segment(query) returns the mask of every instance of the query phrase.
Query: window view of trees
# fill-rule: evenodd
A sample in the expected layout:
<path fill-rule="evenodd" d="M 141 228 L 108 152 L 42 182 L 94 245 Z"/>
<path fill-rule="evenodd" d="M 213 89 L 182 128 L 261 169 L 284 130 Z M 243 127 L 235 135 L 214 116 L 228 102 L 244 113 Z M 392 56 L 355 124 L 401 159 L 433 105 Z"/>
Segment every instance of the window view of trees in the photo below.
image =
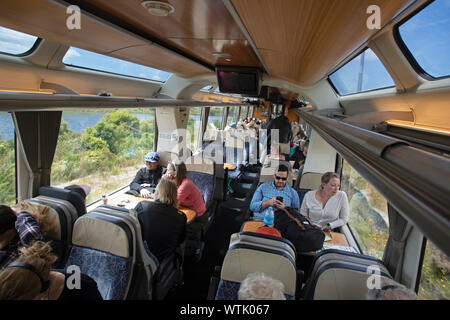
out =
<path fill-rule="evenodd" d="M 349 201 L 350 212 L 348 224 L 363 252 L 364 253 L 381 259 L 383 255 L 384 250 L 389 234 L 389 226 L 387 206 L 387 201 L 361 176 L 346 162 L 344 161 L 341 185 L 341 190 L 346 191 Z"/>
<path fill-rule="evenodd" d="M 208 121 L 207 125 L 207 129 L 221 129 L 221 126 L 222 116 L 224 108 L 222 107 L 211 107 L 209 113 Z"/>
<path fill-rule="evenodd" d="M 143 166 L 143 158 L 146 153 L 153 150 L 154 132 L 154 110 L 128 110 L 123 109 L 115 111 L 98 110 L 90 112 L 64 112 L 61 124 L 59 137 L 52 168 L 52 185 L 63 187 L 70 184 L 87 184 L 92 188 L 87 200 L 87 204 L 99 198 L 102 194 L 106 194 L 129 184 L 139 168 Z M 93 123 L 88 127 L 78 128 L 90 122 L 91 119 Z M 71 130 L 71 126 L 77 129 Z"/>
<path fill-rule="evenodd" d="M 5 112 L 1 112 L 0 115 L 0 187 L 0 204 L 11 205 L 15 204 L 15 161 L 14 138 L 14 128 L 11 115 Z"/>
<path fill-rule="evenodd" d="M 227 120 L 226 126 L 227 124 L 227 126 L 234 122 L 235 122 L 236 116 L 238 111 L 238 107 L 229 107 L 228 115 Z"/>
<path fill-rule="evenodd" d="M 433 243 L 428 240 L 427 242 L 424 259 L 422 267 L 419 290 L 418 295 L 420 299 L 427 300 L 431 299 L 436 300 L 444 299 L 446 300 L 450 299 L 450 260 L 448 256 L 436 247 Z"/>
<path fill-rule="evenodd" d="M 196 151 L 200 126 L 201 114 L 202 108 L 200 107 L 193 107 L 189 109 L 189 117 L 187 126 L 187 130 L 189 134 L 191 140 L 187 142 L 187 146 L 193 153 Z"/>

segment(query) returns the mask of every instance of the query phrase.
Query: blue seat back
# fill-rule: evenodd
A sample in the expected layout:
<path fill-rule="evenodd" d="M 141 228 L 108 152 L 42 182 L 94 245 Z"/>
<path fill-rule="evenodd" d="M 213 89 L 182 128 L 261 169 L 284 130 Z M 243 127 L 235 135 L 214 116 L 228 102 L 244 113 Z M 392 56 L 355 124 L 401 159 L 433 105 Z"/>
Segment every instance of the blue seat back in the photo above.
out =
<path fill-rule="evenodd" d="M 192 180 L 197 187 L 200 191 L 204 200 L 207 210 L 214 201 L 214 194 L 216 175 L 215 164 L 214 160 L 200 156 L 201 157 L 197 157 L 193 156 L 186 160 L 187 177 Z"/>
<path fill-rule="evenodd" d="M 99 290 L 104 300 L 121 300 L 126 299 L 131 282 L 135 260 L 135 236 L 127 223 L 119 217 L 93 212 L 85 215 L 77 220 L 74 227 L 72 241 L 72 248 L 66 266 L 75 265 L 79 267 L 81 272 L 89 276 L 96 281 Z"/>
<path fill-rule="evenodd" d="M 211 203 L 212 203 L 214 194 L 214 186 L 215 180 L 214 176 L 206 173 L 197 172 L 193 171 L 188 171 L 187 173 L 187 177 L 193 181 L 193 182 L 197 187 L 200 191 L 204 200 L 206 208 L 208 208 Z"/>
<path fill-rule="evenodd" d="M 297 189 L 297 194 L 298 192 L 300 207 L 302 203 L 304 197 L 308 191 L 311 191 L 311 189 L 299 189 L 298 191 Z"/>

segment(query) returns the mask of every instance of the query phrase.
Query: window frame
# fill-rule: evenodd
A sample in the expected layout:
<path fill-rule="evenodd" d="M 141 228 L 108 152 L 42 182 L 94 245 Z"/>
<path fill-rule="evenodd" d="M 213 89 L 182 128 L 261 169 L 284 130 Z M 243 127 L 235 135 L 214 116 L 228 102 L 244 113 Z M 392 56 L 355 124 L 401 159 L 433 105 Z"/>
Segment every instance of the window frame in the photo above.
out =
<path fill-rule="evenodd" d="M 393 28 L 393 36 L 396 43 L 416 73 L 420 76 L 426 80 L 430 81 L 434 81 L 447 78 L 450 78 L 450 75 L 438 77 L 433 77 L 422 68 L 418 62 L 401 37 L 399 28 L 405 23 L 411 19 L 428 6 L 435 1 L 431 0 L 425 3 L 411 13 L 406 16 L 403 20 L 396 24 Z"/>
<path fill-rule="evenodd" d="M 327 80 L 330 85 L 338 96 L 342 97 L 347 96 L 365 93 L 382 90 L 390 88 L 396 88 L 396 84 L 390 73 L 388 71 L 382 62 L 376 54 L 369 46 L 365 46 L 357 53 L 353 56 L 341 66 L 327 76 Z M 334 74 L 364 52 L 365 51 L 369 49 L 372 50 L 390 77 L 392 81 L 395 84 L 388 86 L 382 87 L 374 89 L 367 90 L 356 92 L 344 94 L 341 94 L 337 89 L 330 78 L 330 76 Z"/>
<path fill-rule="evenodd" d="M 147 81 L 154 82 L 160 84 L 165 84 L 173 74 L 164 70 L 161 70 L 157 69 L 147 66 L 130 61 L 114 57 L 88 50 L 72 46 L 71 45 L 61 60 L 61 62 L 64 66 L 69 67 L 77 68 L 86 70 L 98 72 L 125 77 Z M 114 72 L 95 69 L 88 67 L 70 64 L 63 62 L 64 58 L 68 52 L 71 48 L 81 49 L 82 50 L 90 52 L 96 54 L 105 56 L 111 58 L 134 64 L 140 66 L 150 68 L 155 70 L 160 71 L 166 72 L 171 74 L 167 80 L 165 81 L 160 81 L 141 77 L 122 74 Z"/>
<path fill-rule="evenodd" d="M 41 42 L 42 40 L 42 38 L 38 37 L 37 38 L 31 48 L 26 51 L 22 53 L 16 54 L 5 52 L 0 50 L 0 54 L 2 55 L 6 55 L 16 57 L 24 57 L 29 55 L 33 53 L 37 48 Z M 15 31 L 17 31 L 18 30 L 13 30 Z M 10 29 L 12 30 L 14 29 Z M 32 36 L 31 34 L 30 36 Z"/>

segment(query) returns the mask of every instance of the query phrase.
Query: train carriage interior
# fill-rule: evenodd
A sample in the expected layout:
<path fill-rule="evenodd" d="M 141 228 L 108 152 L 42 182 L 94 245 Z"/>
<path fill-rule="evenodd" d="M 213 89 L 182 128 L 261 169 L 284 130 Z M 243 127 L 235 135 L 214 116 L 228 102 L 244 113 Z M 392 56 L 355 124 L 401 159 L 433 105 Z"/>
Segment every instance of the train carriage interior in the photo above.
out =
<path fill-rule="evenodd" d="M 239 287 L 249 273 L 262 272 L 282 282 L 287 300 L 365 300 L 372 268 L 382 277 L 395 280 L 426 300 L 448 300 L 450 296 L 450 138 L 450 0 L 168 0 L 152 1 L 130 0 L 4 0 L 0 1 L 0 168 L 1 204 L 12 206 L 21 201 L 46 205 L 56 210 L 62 229 L 53 246 L 58 255 L 58 268 L 74 263 L 95 280 L 104 300 L 237 300 Z M 299 167 L 286 160 L 289 171 L 288 183 L 302 200 L 308 191 L 320 188 L 322 174 L 334 171 L 340 178 L 340 187 L 348 196 L 349 217 L 345 224 L 332 230 L 334 242 L 315 252 L 299 252 L 290 240 L 256 233 L 251 224 L 258 222 L 249 205 L 260 184 L 273 181 L 275 167 L 265 165 L 266 154 L 272 153 L 266 142 L 280 140 L 278 152 L 290 156 L 298 130 L 304 134 L 298 149 L 308 141 L 307 152 Z M 151 150 L 159 153 L 163 168 L 173 161 L 185 161 L 188 176 L 199 190 L 205 203 L 208 221 L 199 232 L 193 255 L 158 260 L 142 239 L 143 229 L 130 206 L 113 206 L 114 200 L 126 194 L 138 169 L 144 167 L 144 155 Z M 284 114 L 295 132 L 289 142 L 266 130 L 268 123 Z M 62 188 L 70 184 L 87 184 L 92 189 L 85 203 L 75 193 Z"/>

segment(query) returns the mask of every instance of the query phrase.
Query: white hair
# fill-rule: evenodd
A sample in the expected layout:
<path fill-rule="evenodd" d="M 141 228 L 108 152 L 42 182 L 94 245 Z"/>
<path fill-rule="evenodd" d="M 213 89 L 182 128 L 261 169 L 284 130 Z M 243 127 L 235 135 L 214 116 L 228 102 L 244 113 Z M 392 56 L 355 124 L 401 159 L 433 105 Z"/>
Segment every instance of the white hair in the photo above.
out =
<path fill-rule="evenodd" d="M 239 300 L 284 300 L 286 299 L 283 292 L 284 290 L 284 286 L 282 282 L 278 280 L 272 278 L 260 272 L 257 272 L 248 274 L 246 278 L 242 282 L 240 288 L 238 292 L 238 296 Z"/>
<path fill-rule="evenodd" d="M 366 295 L 366 300 L 417 300 L 417 294 L 403 285 L 391 279 L 385 278 L 381 278 L 381 284 L 380 289 L 369 289 Z"/>

